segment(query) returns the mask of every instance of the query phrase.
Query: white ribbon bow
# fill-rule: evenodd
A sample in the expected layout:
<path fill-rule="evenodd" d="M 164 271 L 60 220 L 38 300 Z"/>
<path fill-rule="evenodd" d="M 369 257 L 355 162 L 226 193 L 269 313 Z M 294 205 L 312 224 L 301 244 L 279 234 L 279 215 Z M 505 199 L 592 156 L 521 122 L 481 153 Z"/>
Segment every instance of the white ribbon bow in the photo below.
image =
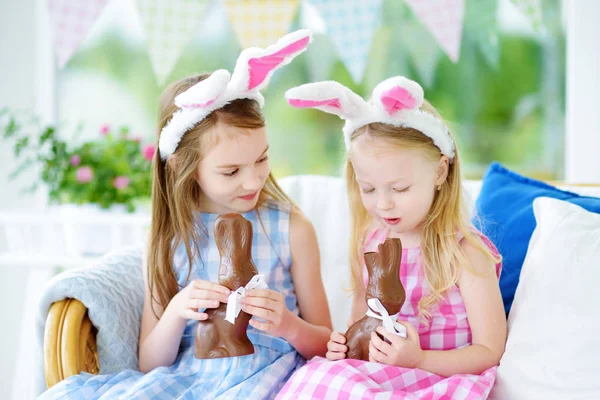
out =
<path fill-rule="evenodd" d="M 235 320 L 239 314 L 241 310 L 241 299 L 245 296 L 247 291 L 254 289 L 268 289 L 264 275 L 258 274 L 253 277 L 248 283 L 245 287 L 241 287 L 236 290 L 229 295 L 228 300 L 226 311 L 226 316 L 225 320 L 233 324 L 234 324 Z"/>
<path fill-rule="evenodd" d="M 407 332 L 405 327 L 396 321 L 393 320 L 379 299 L 375 298 L 370 298 L 367 302 L 369 308 L 366 313 L 367 316 L 381 320 L 383 325 L 387 332 L 397 335 L 406 339 L 407 337 Z"/>

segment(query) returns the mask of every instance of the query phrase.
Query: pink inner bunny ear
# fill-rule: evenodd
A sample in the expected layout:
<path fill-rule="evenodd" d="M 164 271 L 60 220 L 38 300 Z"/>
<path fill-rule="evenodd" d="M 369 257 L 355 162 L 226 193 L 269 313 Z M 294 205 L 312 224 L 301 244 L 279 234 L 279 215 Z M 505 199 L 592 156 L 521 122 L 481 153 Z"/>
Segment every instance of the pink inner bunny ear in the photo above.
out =
<path fill-rule="evenodd" d="M 403 87 L 399 86 L 395 86 L 383 92 L 380 97 L 380 100 L 386 111 L 390 115 L 394 114 L 394 113 L 403 109 L 414 109 L 417 105 L 417 99 L 414 98 L 410 91 Z"/>
<path fill-rule="evenodd" d="M 191 108 L 195 109 L 208 107 L 209 106 L 214 103 L 215 100 L 210 100 L 206 102 L 189 103 L 185 103 L 180 106 L 183 108 Z"/>
<path fill-rule="evenodd" d="M 285 59 L 306 48 L 310 41 L 310 37 L 305 37 L 297 41 L 272 54 L 266 56 L 253 58 L 249 60 L 249 81 L 248 90 L 250 90 L 261 84 L 267 77 L 269 73 L 279 66 Z"/>
<path fill-rule="evenodd" d="M 341 105 L 339 99 L 335 98 L 334 99 L 318 100 L 313 100 L 297 99 L 289 98 L 288 103 L 292 106 L 298 108 L 310 108 L 325 107 L 329 107 L 341 110 Z"/>

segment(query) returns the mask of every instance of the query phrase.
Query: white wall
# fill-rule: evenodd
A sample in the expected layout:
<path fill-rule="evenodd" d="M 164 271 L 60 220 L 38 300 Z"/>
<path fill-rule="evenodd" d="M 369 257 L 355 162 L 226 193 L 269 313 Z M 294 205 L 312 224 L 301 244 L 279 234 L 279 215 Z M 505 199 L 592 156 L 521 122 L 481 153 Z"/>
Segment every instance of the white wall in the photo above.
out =
<path fill-rule="evenodd" d="M 48 117 L 48 99 L 40 95 L 40 88 L 48 86 L 39 86 L 40 70 L 49 70 L 40 60 L 40 54 L 45 54 L 38 46 L 46 44 L 40 38 L 40 27 L 45 28 L 40 22 L 39 4 L 43 0 L 28 0 L 12 1 L 2 0 L 0 4 L 0 107 L 7 106 L 14 109 L 34 109 Z M 14 380 L 25 374 L 16 372 L 18 368 L 17 350 L 21 344 L 21 331 L 24 321 L 31 320 L 33 315 L 29 315 L 25 306 L 26 288 L 31 275 L 28 270 L 10 265 L 0 265 L 0 298 L 2 325 L 0 333 L 0 398 L 7 399 L 11 397 L 22 399 L 29 398 L 25 388 L 16 392 L 12 392 Z M 0 211 L 12 208 L 28 208 L 40 203 L 41 196 L 25 196 L 19 192 L 21 185 L 8 179 L 8 174 L 14 169 L 15 163 L 10 145 L 0 139 Z M 33 176 L 32 172 L 23 176 L 26 179 Z M 5 238 L 0 234 L 0 247 Z"/>
<path fill-rule="evenodd" d="M 35 17 L 33 13 L 35 0 L 25 0 L 16 3 L 5 1 L 0 2 L 0 107 L 7 106 L 14 108 L 26 109 L 35 106 L 35 33 L 34 29 Z M 4 141 L 0 141 L 1 160 L 0 177 L 0 183 L 2 190 L 0 197 L 0 208 L 7 208 L 18 204 L 22 197 L 14 192 L 15 183 L 8 180 L 8 174 L 13 170 L 14 164 L 11 147 Z"/>

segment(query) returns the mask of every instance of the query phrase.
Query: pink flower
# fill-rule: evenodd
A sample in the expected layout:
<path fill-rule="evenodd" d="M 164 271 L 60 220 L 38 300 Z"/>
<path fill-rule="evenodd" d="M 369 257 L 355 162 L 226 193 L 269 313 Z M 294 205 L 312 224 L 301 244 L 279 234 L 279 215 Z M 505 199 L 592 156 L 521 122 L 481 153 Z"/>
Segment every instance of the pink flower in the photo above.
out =
<path fill-rule="evenodd" d="M 109 132 L 110 130 L 110 126 L 107 124 L 103 124 L 100 129 L 100 133 L 102 136 L 106 136 Z"/>
<path fill-rule="evenodd" d="M 73 155 L 70 159 L 70 164 L 73 166 L 78 166 L 81 162 L 81 157 L 78 155 Z"/>
<path fill-rule="evenodd" d="M 147 145 L 143 148 L 142 153 L 144 158 L 149 161 L 152 161 L 153 158 L 155 153 L 155 147 L 152 145 Z"/>
<path fill-rule="evenodd" d="M 85 166 L 78 168 L 76 172 L 76 180 L 80 183 L 85 183 L 89 182 L 93 179 L 94 173 L 93 175 L 93 171 L 90 167 L 86 166 Z"/>
<path fill-rule="evenodd" d="M 114 179 L 113 184 L 113 185 L 116 189 L 120 190 L 124 189 L 128 187 L 130 182 L 129 178 L 125 176 L 119 176 Z"/>

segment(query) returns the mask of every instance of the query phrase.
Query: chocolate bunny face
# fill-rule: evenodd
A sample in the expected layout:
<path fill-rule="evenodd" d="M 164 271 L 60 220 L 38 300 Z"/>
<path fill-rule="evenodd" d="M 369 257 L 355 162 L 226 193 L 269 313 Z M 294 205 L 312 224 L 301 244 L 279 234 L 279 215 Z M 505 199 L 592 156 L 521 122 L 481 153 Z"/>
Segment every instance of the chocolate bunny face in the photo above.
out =
<path fill-rule="evenodd" d="M 253 229 L 251 223 L 239 214 L 232 213 L 221 215 L 217 218 L 215 225 L 215 239 L 221 258 L 221 265 L 219 271 L 219 283 L 227 287 L 231 290 L 235 290 L 241 286 L 245 286 L 258 271 L 252 262 L 252 257 L 251 253 Z"/>
<path fill-rule="evenodd" d="M 402 245 L 400 239 L 392 238 L 378 245 L 378 252 L 373 252 L 365 253 L 364 257 L 369 277 L 369 281 L 366 290 L 366 301 L 370 298 L 375 298 L 379 299 L 390 315 L 397 314 L 404 303 L 406 295 L 403 287 L 399 279 L 400 265 L 402 254 Z"/>

